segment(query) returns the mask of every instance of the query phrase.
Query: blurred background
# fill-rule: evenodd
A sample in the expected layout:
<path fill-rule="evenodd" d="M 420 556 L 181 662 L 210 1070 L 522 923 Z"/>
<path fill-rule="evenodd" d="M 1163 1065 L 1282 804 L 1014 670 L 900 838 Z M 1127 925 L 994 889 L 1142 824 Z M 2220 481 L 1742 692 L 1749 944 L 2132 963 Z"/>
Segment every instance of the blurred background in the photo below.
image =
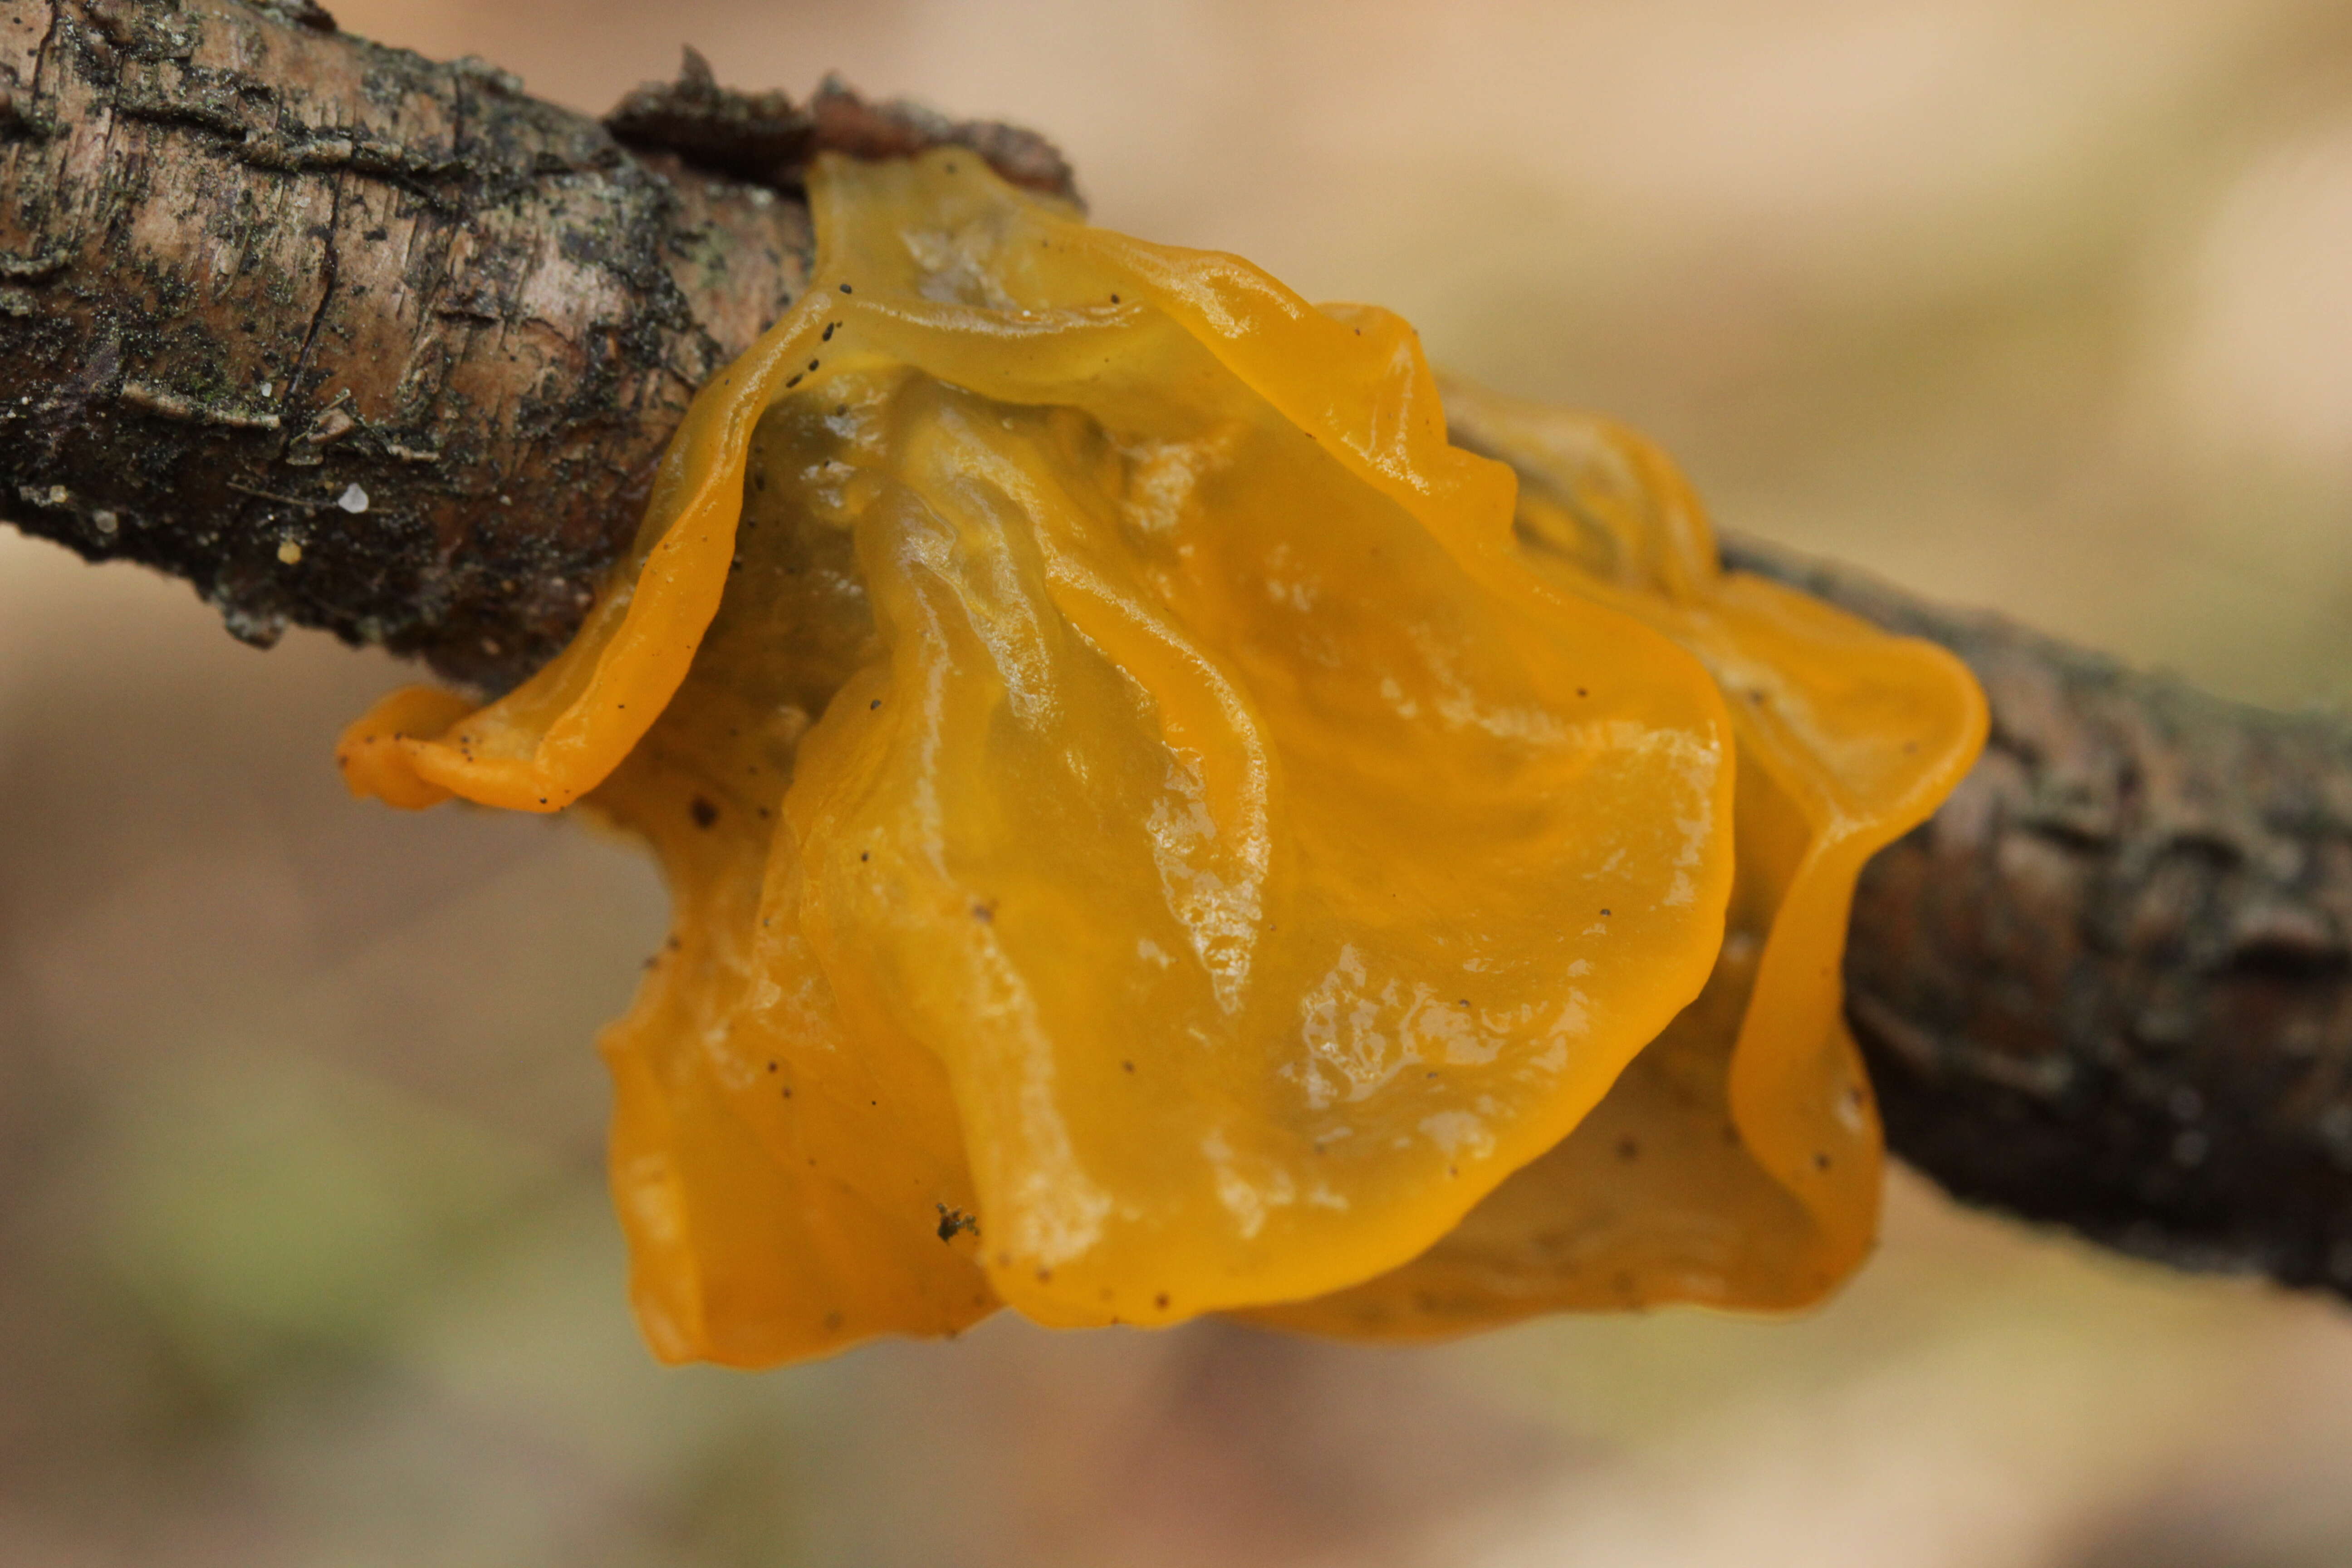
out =
<path fill-rule="evenodd" d="M 663 899 L 646 865 L 571 825 L 444 811 L 415 818 L 345 801 L 328 758 L 335 730 L 400 672 L 299 633 L 268 656 L 234 645 L 185 589 L 127 568 L 96 570 L 0 529 L 0 1564 L 923 1566 L 1620 1565 L 1674 1568 L 2321 1568 L 2352 1562 L 2352 1310 L 2242 1284 L 2178 1277 L 1958 1210 L 1898 1172 L 1884 1254 L 1832 1306 L 1790 1324 L 1687 1314 L 1552 1321 L 1439 1349 L 1368 1351 L 1202 1324 L 1169 1333 L 1050 1334 L 999 1319 L 952 1345 L 889 1345 L 762 1376 L 656 1367 L 633 1331 L 600 1165 L 606 1089 L 590 1042 L 660 938 Z M 446 58 L 474 52 L 593 112 L 697 44 L 730 84 L 804 92 L 830 68 L 868 90 L 1039 126 L 1072 155 L 1100 221 L 1155 238 L 1241 251 L 1313 297 L 1373 300 L 1405 312 L 1439 361 L 1510 391 L 1608 408 L 1664 439 L 1725 521 L 2277 705 L 2339 705 L 2352 694 L 2352 16 L 2341 0 L 331 0 L 347 29 Z"/>

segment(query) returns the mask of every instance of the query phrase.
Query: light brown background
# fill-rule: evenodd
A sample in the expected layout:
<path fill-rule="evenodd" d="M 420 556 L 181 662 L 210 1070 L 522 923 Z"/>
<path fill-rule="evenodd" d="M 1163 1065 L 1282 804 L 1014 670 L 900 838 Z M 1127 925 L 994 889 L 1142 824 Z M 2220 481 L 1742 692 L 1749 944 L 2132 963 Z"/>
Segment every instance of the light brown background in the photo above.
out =
<path fill-rule="evenodd" d="M 266 658 L 229 643 L 184 589 L 0 533 L 0 1563 L 888 1565 L 1611 1564 L 1742 1568 L 2314 1568 L 2352 1561 L 2352 1314 L 2245 1286 L 2180 1279 L 1963 1215 L 1898 1179 L 1885 1256 L 1826 1312 L 1784 1326 L 1681 1315 L 1549 1322 L 1438 1351 L 1368 1352 L 1202 1326 L 1166 1334 L 1052 1335 L 1000 1321 L 951 1346 L 890 1346 L 761 1378 L 653 1368 L 629 1327 L 599 1168 L 604 1089 L 588 1042 L 659 936 L 660 896 L 646 867 L 570 826 L 446 812 L 412 819 L 343 801 L 327 760 L 335 726 L 398 676 L 387 662 L 299 636 Z M 1161 239 L 1240 250 L 1315 297 L 1371 299 L 1405 311 L 1440 360 L 1510 390 L 1608 407 L 1679 452 L 1726 521 L 2278 703 L 2341 702 L 2352 679 L 2352 9 L 2295 0 L 1650 0 L 1646 3 L 815 0 L 343 0 L 347 28 L 442 56 L 478 52 L 555 99 L 598 110 L 694 41 L 733 84 L 803 91 L 835 66 L 866 89 L 1036 124 L 1072 153 L 1101 221 Z"/>

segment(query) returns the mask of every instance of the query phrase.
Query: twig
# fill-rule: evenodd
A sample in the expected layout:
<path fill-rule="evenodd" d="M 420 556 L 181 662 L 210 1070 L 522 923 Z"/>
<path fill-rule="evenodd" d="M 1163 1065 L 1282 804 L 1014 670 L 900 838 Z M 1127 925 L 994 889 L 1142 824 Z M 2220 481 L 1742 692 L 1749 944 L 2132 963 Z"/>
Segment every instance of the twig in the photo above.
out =
<path fill-rule="evenodd" d="M 721 89 L 704 70 L 633 96 L 614 123 L 623 133 L 522 95 L 512 79 L 477 61 L 446 67 L 341 35 L 307 0 L 181 9 L 110 0 L 0 0 L 0 492 L 16 526 L 98 559 L 135 559 L 193 581 L 242 637 L 267 643 L 289 620 L 424 657 L 454 679 L 500 687 L 560 647 L 636 517 L 649 471 L 694 385 L 747 344 L 805 280 L 810 233 L 795 162 L 824 144 L 893 150 L 957 140 L 1025 181 L 1068 192 L 1067 168 L 1035 137 L 827 93 L 807 107 Z M 1993 696 L 1995 739 L 1984 763 L 1936 820 L 1872 864 L 1850 935 L 1849 992 L 1899 1152 L 1961 1194 L 2181 1265 L 2260 1268 L 2284 1281 L 2352 1289 L 2352 744 L 2341 727 L 2233 708 L 1996 621 L 1940 612 L 1843 571 L 1742 541 L 1731 557 L 1968 658 Z M 324 507 L 278 491 L 284 468 L 367 498 L 363 518 L 291 542 L 268 506 Z M 269 388 L 270 417 L 172 388 Z M 224 273 L 223 246 L 268 266 Z"/>

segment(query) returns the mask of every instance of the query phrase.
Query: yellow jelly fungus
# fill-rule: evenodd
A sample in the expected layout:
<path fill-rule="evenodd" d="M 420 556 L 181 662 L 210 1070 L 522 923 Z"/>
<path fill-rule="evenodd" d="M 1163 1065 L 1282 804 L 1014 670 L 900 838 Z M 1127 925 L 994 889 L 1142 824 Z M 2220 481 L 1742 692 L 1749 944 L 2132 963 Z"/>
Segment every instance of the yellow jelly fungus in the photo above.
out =
<path fill-rule="evenodd" d="M 1456 382 L 1444 391 L 1455 439 L 1509 462 L 1520 476 L 1517 531 L 1529 568 L 1663 632 L 1700 657 L 1731 701 L 1738 759 L 1737 871 L 1724 943 L 1705 992 L 1625 1071 L 1601 1105 L 1559 1145 L 1511 1177 L 1413 1263 L 1346 1292 L 1262 1311 L 1264 1320 L 1329 1332 L 1419 1336 L 1487 1327 L 1541 1311 L 1689 1301 L 1748 1309 L 1795 1308 L 1816 1300 L 1860 1263 L 1874 1237 L 1883 1149 L 1867 1079 L 1842 1013 L 1841 962 L 1853 887 L 1866 859 L 1928 816 L 1968 770 L 1986 737 L 1982 692 L 1957 658 L 1931 644 L 1893 636 L 1801 594 L 1750 574 L 1722 572 L 1703 510 L 1668 458 L 1635 434 L 1604 419 L 1509 400 Z"/>
<path fill-rule="evenodd" d="M 347 732 L 339 756 L 353 790 L 413 808 L 449 796 L 544 812 L 582 801 L 654 846 L 676 900 L 672 937 L 604 1048 L 617 1085 L 612 1163 L 641 1321 L 662 1356 L 766 1365 L 886 1332 L 949 1333 L 1005 1303 L 1049 1324 L 1159 1323 L 1248 1309 L 1345 1331 L 1442 1332 L 1552 1305 L 1675 1298 L 1773 1304 L 1814 1295 L 1867 1246 L 1879 1150 L 1837 1006 L 1836 955 L 1855 868 L 1958 779 L 1983 723 L 1973 686 L 1948 658 L 1716 567 L 1702 523 L 1664 466 L 1627 437 L 1434 385 L 1409 327 L 1378 310 L 1311 307 L 1243 261 L 1111 235 L 949 149 L 891 163 L 820 158 L 809 178 L 819 253 L 810 289 L 751 351 L 702 389 L 668 449 L 639 537 L 564 653 L 487 708 L 434 691 L 395 692 Z M 1587 1147 L 1603 1123 L 1656 1145 L 1639 1161 L 1595 1162 Z M 1530 476 L 1448 442 L 1450 411 Z"/>

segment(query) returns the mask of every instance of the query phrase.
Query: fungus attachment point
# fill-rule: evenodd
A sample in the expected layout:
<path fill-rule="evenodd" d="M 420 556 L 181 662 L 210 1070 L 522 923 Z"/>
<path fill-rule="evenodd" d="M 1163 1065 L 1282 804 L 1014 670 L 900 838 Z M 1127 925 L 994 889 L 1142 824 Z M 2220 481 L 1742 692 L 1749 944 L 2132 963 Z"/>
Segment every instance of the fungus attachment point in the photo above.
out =
<path fill-rule="evenodd" d="M 940 153 L 894 163 L 820 158 L 809 177 L 819 261 L 802 301 L 697 398 L 663 462 L 640 535 L 562 656 L 481 710 L 438 693 L 397 692 L 351 730 L 339 754 L 354 790 L 413 807 L 452 795 L 528 811 L 586 803 L 651 843 L 673 886 L 673 939 L 603 1045 L 618 1086 L 612 1162 L 641 1319 L 660 1354 L 764 1365 L 884 1332 L 949 1333 L 1005 1302 L 1049 1324 L 1163 1323 L 1211 1310 L 1263 1310 L 1340 1331 L 1432 1332 L 1601 1298 L 1559 1281 L 1595 1268 L 1628 1299 L 1797 1300 L 1860 1256 L 1878 1152 L 1866 1105 L 1835 1015 L 1835 937 L 1862 855 L 1926 811 L 1964 766 L 1982 714 L 1950 661 L 1716 570 L 1702 522 L 1645 447 L 1461 391 L 1442 403 L 1410 329 L 1385 311 L 1312 307 L 1243 261 L 1124 238 Z M 1448 409 L 1530 479 L 1447 439 Z"/>

